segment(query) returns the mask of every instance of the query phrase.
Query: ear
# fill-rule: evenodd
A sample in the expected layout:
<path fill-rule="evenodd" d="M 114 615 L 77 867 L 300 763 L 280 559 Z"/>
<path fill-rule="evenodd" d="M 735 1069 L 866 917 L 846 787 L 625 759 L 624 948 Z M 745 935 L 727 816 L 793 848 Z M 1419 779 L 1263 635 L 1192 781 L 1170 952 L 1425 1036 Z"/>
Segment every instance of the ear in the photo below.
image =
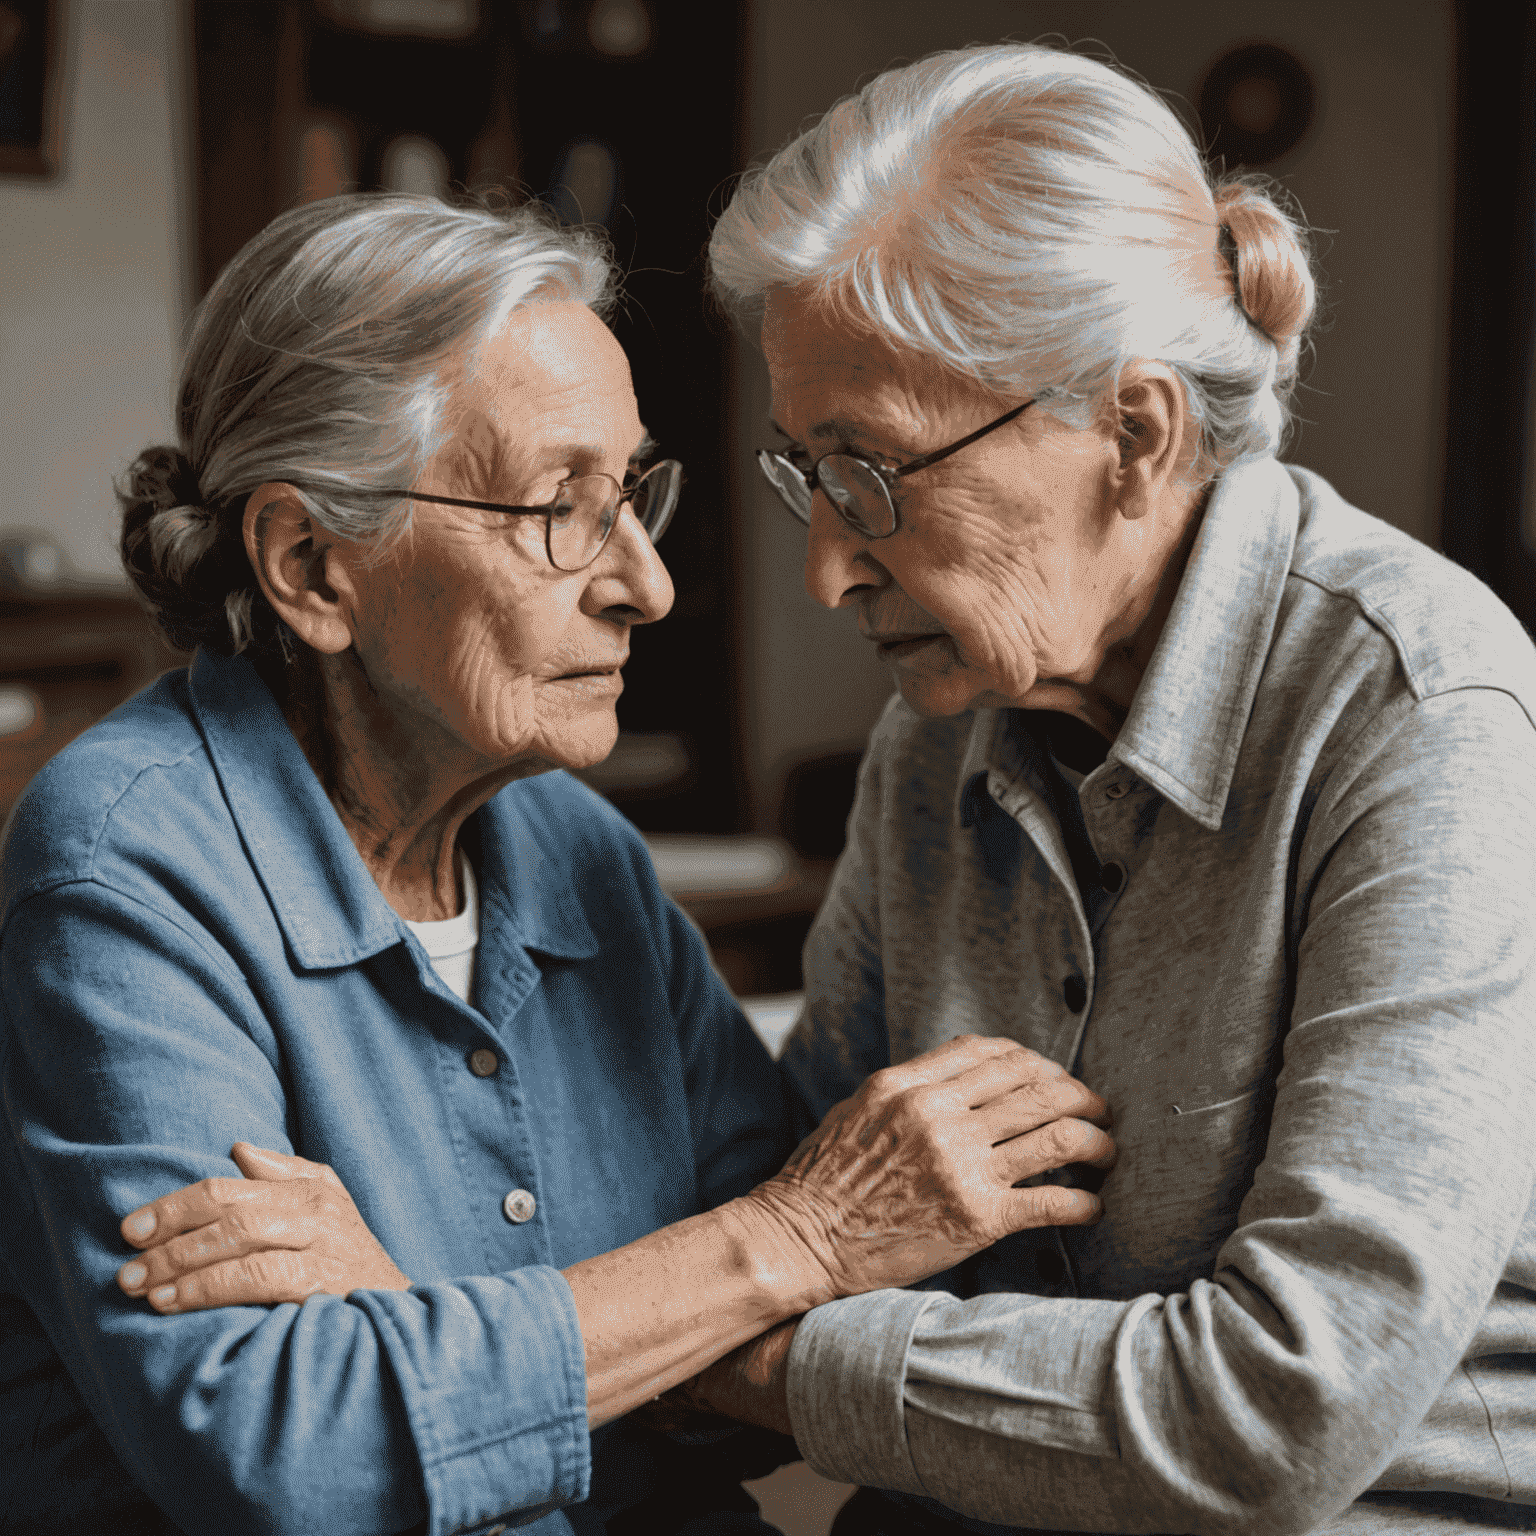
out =
<path fill-rule="evenodd" d="M 242 525 L 246 550 L 264 596 L 297 637 L 317 651 L 338 655 L 350 646 L 353 638 L 349 621 L 353 593 L 350 577 L 338 547 L 341 541 L 316 524 L 293 487 L 283 483 L 263 483 L 248 497 Z"/>
<path fill-rule="evenodd" d="M 1170 491 L 1177 490 L 1193 461 L 1193 434 L 1182 383 L 1170 368 L 1158 363 L 1139 361 L 1128 364 L 1121 375 L 1119 397 L 1112 426 L 1117 441 L 1116 504 L 1120 515 L 1133 522 L 1153 511 Z"/>

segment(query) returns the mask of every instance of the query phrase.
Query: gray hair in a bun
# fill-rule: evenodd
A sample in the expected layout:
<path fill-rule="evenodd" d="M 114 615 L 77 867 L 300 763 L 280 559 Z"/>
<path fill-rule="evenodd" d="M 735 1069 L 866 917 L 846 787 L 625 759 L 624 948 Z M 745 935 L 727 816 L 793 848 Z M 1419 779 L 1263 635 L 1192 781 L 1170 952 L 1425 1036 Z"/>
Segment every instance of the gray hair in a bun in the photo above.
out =
<path fill-rule="evenodd" d="M 498 332 L 516 306 L 545 299 L 579 301 L 606 319 L 616 299 L 617 277 L 606 242 L 592 231 L 563 228 L 541 207 L 452 206 L 434 198 L 399 194 L 351 194 L 306 204 L 277 217 L 227 264 L 195 313 L 178 392 L 178 444 L 147 448 L 118 484 L 123 564 L 173 646 L 229 654 L 288 646 L 287 633 L 260 592 L 242 540 L 246 500 L 264 482 L 290 482 L 319 526 L 343 537 L 384 542 L 405 527 L 410 507 L 387 488 L 412 485 L 445 439 L 445 409 L 466 350 Z"/>
<path fill-rule="evenodd" d="M 258 636 L 253 609 L 255 586 L 235 509 L 227 509 L 224 516 L 206 505 L 190 460 L 178 447 L 162 446 L 145 449 L 130 466 L 117 490 L 123 513 L 121 551 L 124 567 L 149 605 L 169 643 L 177 649 L 192 650 L 203 644 L 229 654 L 275 638 L 275 617 L 264 603 L 260 617 L 271 621 Z"/>

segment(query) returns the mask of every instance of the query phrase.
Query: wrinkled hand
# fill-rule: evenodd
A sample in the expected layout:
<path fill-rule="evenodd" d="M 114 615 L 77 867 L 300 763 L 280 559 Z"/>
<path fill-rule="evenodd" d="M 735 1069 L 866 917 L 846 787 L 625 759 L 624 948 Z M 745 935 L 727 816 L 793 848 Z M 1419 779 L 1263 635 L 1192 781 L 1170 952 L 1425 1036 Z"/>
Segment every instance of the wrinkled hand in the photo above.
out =
<path fill-rule="evenodd" d="M 408 1290 L 410 1283 L 366 1226 L 341 1180 L 329 1166 L 240 1143 L 230 1154 L 246 1178 L 211 1178 L 181 1188 L 129 1214 L 120 1225 L 125 1240 L 142 1252 L 118 1271 L 118 1284 L 130 1297 L 146 1297 L 156 1312 L 171 1314 L 234 1305 L 268 1305 L 301 1301 L 317 1293 L 344 1295 L 358 1289 Z"/>
<path fill-rule="evenodd" d="M 1108 1169 L 1115 1159 L 1115 1144 L 1101 1127 L 1110 1120 L 1107 1103 L 1055 1063 L 1009 1040 L 962 1036 L 909 1061 L 874 1073 L 851 1098 L 835 1106 L 776 1176 L 745 1197 L 807 1250 L 826 1286 L 813 1303 L 886 1287 L 902 1287 L 950 1267 L 1013 1231 L 1040 1226 L 1091 1223 L 1103 1212 L 1099 1198 L 1089 1191 L 1055 1185 L 1015 1187 L 1034 1175 L 1077 1162 Z"/>

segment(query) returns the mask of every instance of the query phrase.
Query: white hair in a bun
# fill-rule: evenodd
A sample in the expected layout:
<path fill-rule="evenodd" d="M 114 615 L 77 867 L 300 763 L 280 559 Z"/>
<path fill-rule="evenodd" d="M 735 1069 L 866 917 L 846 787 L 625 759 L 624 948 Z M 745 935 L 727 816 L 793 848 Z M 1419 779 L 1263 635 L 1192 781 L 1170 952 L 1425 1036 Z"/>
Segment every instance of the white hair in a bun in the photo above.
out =
<path fill-rule="evenodd" d="M 1081 426 L 1105 407 L 1125 365 L 1135 359 L 1161 360 L 1180 376 L 1210 469 L 1278 451 L 1315 293 L 1303 223 L 1254 177 L 1213 183 L 1192 136 L 1156 92 L 1106 63 L 1037 44 L 1002 43 L 938 53 L 880 74 L 744 178 L 714 229 L 710 245 L 711 284 L 724 304 L 743 317 L 754 316 L 775 288 L 812 296 L 841 321 L 923 354 L 1007 397 L 1037 396 L 1056 414 Z M 1235 261 L 1220 248 L 1223 223 L 1229 229 Z"/>

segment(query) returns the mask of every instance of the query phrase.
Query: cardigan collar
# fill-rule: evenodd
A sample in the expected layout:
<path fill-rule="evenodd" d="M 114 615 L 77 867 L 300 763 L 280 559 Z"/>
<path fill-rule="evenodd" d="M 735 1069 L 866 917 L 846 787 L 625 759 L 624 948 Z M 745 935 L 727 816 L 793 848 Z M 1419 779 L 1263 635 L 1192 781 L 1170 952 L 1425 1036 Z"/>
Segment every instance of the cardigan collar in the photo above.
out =
<path fill-rule="evenodd" d="M 1299 528 L 1299 496 L 1291 477 L 1275 460 L 1267 458 L 1239 465 L 1223 474 L 1212 493 L 1169 616 L 1107 761 L 1125 765 L 1206 829 L 1219 829 L 1250 713 L 1269 650 Z M 1009 725 L 1017 710 L 976 710 L 958 779 L 955 813 L 961 824 L 971 825 L 977 776 L 997 771 L 1005 781 L 1018 775 L 1022 752 Z"/>

